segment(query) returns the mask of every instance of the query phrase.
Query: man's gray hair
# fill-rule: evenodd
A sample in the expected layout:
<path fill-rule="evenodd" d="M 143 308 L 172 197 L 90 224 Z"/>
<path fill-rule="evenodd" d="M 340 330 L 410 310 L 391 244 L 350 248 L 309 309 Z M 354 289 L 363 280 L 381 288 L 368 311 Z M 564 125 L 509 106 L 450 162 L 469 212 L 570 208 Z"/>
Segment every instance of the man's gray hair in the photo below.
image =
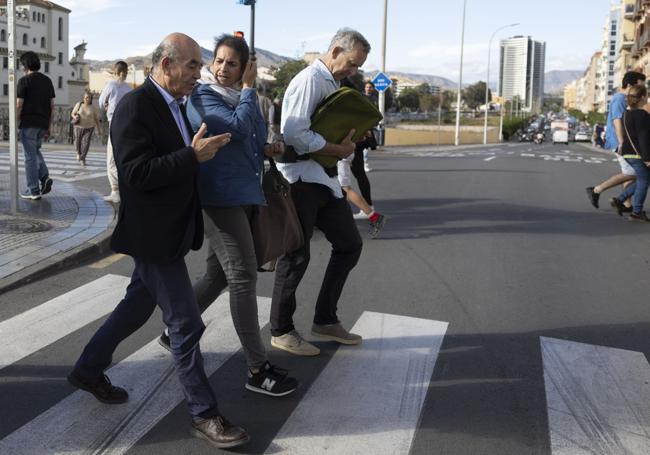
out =
<path fill-rule="evenodd" d="M 178 58 L 178 50 L 176 45 L 172 42 L 165 40 L 158 45 L 154 51 L 152 55 L 152 64 L 154 68 L 158 68 L 162 59 L 165 57 L 169 58 L 169 60 L 174 61 Z"/>
<path fill-rule="evenodd" d="M 328 51 L 338 47 L 342 48 L 345 52 L 353 50 L 356 45 L 359 44 L 363 47 L 365 52 L 369 54 L 371 47 L 369 43 L 363 35 L 357 31 L 350 28 L 340 28 L 332 39 Z"/>

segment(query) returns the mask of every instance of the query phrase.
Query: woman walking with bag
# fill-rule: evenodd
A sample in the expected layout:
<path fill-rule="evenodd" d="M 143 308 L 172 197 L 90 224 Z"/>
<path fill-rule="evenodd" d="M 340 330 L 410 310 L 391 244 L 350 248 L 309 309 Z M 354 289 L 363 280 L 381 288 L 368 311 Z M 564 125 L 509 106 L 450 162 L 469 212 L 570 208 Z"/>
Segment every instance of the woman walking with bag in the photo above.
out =
<path fill-rule="evenodd" d="M 296 389 L 298 382 L 285 371 L 270 364 L 260 335 L 256 294 L 257 264 L 251 225 L 259 205 L 265 204 L 261 183 L 264 156 L 282 152 L 282 144 L 265 144 L 267 133 L 264 119 L 258 105 L 256 90 L 253 86 L 257 76 L 255 57 L 249 58 L 249 50 L 245 40 L 229 35 L 223 35 L 217 39 L 212 65 L 202 69 L 199 83 L 188 100 L 187 115 L 193 129 L 197 131 L 202 122 L 207 125 L 208 135 L 231 133 L 231 142 L 212 159 L 200 165 L 199 189 L 203 212 L 205 234 L 209 244 L 206 273 L 193 287 L 202 313 L 225 288 L 229 287 L 231 315 L 248 362 L 248 382 L 245 387 L 252 391 L 273 396 L 287 395 Z M 159 342 L 164 346 L 167 340 L 164 333 Z"/>
<path fill-rule="evenodd" d="M 650 221 L 643 209 L 644 204 L 650 184 L 650 137 L 650 114 L 642 108 L 648 103 L 647 88 L 643 85 L 635 85 L 630 88 L 627 95 L 628 110 L 624 113 L 623 122 L 624 131 L 621 152 L 623 157 L 636 172 L 636 182 L 630 185 L 616 198 L 612 198 L 610 203 L 621 217 L 624 209 L 623 202 L 632 195 L 632 205 L 633 211 L 627 218 L 631 221 Z"/>
<path fill-rule="evenodd" d="M 83 97 L 83 101 L 76 104 L 72 110 L 71 115 L 74 131 L 74 142 L 78 160 L 82 166 L 86 166 L 86 158 L 95 127 L 101 136 L 101 128 L 99 122 L 98 110 L 92 105 L 93 99 L 92 92 L 86 91 Z"/>

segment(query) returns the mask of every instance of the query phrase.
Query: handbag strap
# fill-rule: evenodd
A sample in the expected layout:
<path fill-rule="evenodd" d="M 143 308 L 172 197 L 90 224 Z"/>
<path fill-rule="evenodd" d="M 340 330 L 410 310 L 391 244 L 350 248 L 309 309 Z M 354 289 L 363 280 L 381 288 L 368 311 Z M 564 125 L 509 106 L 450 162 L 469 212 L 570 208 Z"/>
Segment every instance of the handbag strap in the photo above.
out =
<path fill-rule="evenodd" d="M 627 112 L 626 110 L 623 114 L 623 121 L 622 121 L 626 135 L 636 154 L 637 155 L 623 155 L 624 157 L 633 158 L 641 158 L 641 156 L 638 151 L 629 133 L 625 119 L 626 119 L 625 115 Z"/>

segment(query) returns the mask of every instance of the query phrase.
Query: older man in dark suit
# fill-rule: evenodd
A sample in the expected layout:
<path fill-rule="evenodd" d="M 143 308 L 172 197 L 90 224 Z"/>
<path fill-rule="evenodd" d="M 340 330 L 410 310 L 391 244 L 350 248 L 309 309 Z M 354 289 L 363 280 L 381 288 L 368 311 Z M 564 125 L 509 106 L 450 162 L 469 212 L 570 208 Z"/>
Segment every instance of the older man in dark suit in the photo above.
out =
<path fill-rule="evenodd" d="M 236 447 L 247 442 L 249 437 L 245 430 L 229 423 L 219 413 L 216 399 L 205 372 L 199 342 L 205 327 L 201 319 L 184 259 L 189 250 L 200 248 L 203 237 L 202 218 L 196 183 L 200 163 L 213 158 L 218 149 L 230 140 L 229 134 L 204 138 L 205 124 L 193 138 L 182 103 L 200 76 L 202 62 L 199 44 L 186 35 L 177 33 L 167 36 L 153 53 L 153 74 L 142 86 L 126 95 L 116 108 L 111 125 L 111 136 L 117 165 L 121 200 L 118 222 L 110 244 L 115 251 L 131 255 L 135 262 L 135 268 L 124 298 L 89 342 L 68 378 L 72 385 L 89 392 L 104 403 L 114 404 L 126 402 L 129 396 L 124 389 L 112 385 L 104 373 L 118 344 L 142 326 L 148 319 L 157 305 L 161 308 L 164 321 L 170 332 L 171 348 L 179 377 L 192 417 L 192 433 L 220 448 Z"/>

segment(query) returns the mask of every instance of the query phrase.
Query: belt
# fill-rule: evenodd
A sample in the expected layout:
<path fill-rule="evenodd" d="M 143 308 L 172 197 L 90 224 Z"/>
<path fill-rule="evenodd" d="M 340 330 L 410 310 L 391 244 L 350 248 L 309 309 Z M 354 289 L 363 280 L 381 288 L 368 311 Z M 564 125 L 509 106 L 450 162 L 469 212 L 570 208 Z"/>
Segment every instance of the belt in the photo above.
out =
<path fill-rule="evenodd" d="M 310 160 L 309 154 L 298 154 L 293 146 L 285 146 L 285 152 L 281 156 L 274 158 L 276 162 L 283 163 L 295 163 L 299 161 L 306 161 Z M 328 177 L 336 177 L 338 174 L 338 170 L 336 166 L 329 168 L 321 166 Z"/>
<path fill-rule="evenodd" d="M 642 157 L 640 155 L 636 154 L 625 154 L 621 156 L 625 159 L 642 159 Z"/>

